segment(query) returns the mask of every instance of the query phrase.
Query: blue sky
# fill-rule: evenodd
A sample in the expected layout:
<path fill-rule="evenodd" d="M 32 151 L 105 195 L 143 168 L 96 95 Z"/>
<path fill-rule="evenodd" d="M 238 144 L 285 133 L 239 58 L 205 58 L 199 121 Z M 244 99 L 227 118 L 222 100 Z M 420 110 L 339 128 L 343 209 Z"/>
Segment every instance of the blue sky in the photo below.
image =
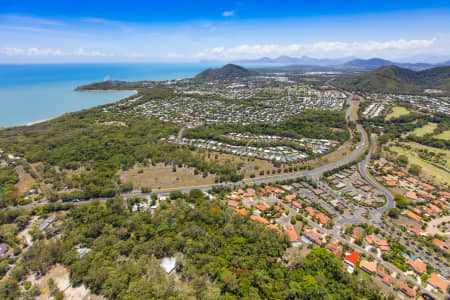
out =
<path fill-rule="evenodd" d="M 450 5 L 448 0 L 334 1 L 317 0 L 313 1 L 213 1 L 115 1 L 27 1 L 3 0 L 0 6 L 0 62 L 12 63 L 39 62 L 102 62 L 125 61 L 168 61 L 231 60 L 266 56 L 275 57 L 282 55 L 338 58 L 350 56 L 433 61 L 450 58 Z"/>

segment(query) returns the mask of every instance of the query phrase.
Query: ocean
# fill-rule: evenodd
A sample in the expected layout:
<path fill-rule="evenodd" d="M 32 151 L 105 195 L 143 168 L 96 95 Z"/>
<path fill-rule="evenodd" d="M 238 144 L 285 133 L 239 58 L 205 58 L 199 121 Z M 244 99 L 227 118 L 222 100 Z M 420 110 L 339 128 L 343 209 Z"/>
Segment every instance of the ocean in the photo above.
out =
<path fill-rule="evenodd" d="M 74 89 L 79 85 L 106 80 L 124 80 L 129 81 L 178 79 L 191 77 L 209 67 L 217 67 L 198 63 L 103 63 L 101 64 L 34 64 L 12 65 L 0 65 L 0 127 L 21 125 L 56 117 L 62 114 L 113 102 L 132 95 L 134 91 L 100 92 L 75 92 Z"/>

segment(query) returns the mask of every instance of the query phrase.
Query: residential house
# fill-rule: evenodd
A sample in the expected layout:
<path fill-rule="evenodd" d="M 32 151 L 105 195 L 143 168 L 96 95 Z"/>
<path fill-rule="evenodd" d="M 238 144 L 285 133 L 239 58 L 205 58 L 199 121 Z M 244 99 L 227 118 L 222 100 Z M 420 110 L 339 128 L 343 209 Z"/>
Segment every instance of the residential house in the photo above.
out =
<path fill-rule="evenodd" d="M 324 225 L 328 224 L 329 220 L 329 219 L 324 213 L 320 212 L 319 213 L 315 215 L 315 218 L 323 225 Z"/>
<path fill-rule="evenodd" d="M 254 221 L 259 222 L 266 225 L 270 223 L 264 218 L 258 215 L 253 215 L 249 217 L 251 218 L 250 219 Z"/>
<path fill-rule="evenodd" d="M 436 238 L 432 240 L 433 245 L 434 245 L 442 249 L 449 250 L 449 246 L 448 244 L 444 242 L 439 239 Z"/>
<path fill-rule="evenodd" d="M 288 235 L 289 239 L 292 243 L 298 242 L 299 241 L 298 236 L 293 226 L 291 225 L 284 229 L 285 233 Z"/>
<path fill-rule="evenodd" d="M 420 222 L 422 221 L 422 217 L 421 217 L 409 210 L 406 210 L 405 213 L 406 216 L 411 219 L 415 221 Z"/>
<path fill-rule="evenodd" d="M 335 240 L 331 242 L 325 247 L 336 256 L 339 257 L 342 255 L 342 246 L 340 246 L 338 241 L 336 240 Z"/>
<path fill-rule="evenodd" d="M 389 251 L 390 249 L 388 242 L 384 239 L 382 239 L 378 238 L 375 234 L 372 234 L 367 236 L 366 235 L 365 240 L 366 242 L 371 245 L 375 245 L 379 247 L 381 251 L 386 252 L 384 251 Z"/>
<path fill-rule="evenodd" d="M 395 278 L 390 275 L 386 269 L 382 266 L 380 266 L 378 270 L 378 276 L 382 278 L 384 284 L 385 284 L 388 286 L 392 286 L 395 282 Z"/>
<path fill-rule="evenodd" d="M 373 274 L 376 272 L 377 268 L 377 263 L 376 261 L 370 262 L 366 260 L 361 260 L 360 265 L 359 264 L 360 269 L 361 269 L 369 274 Z"/>
<path fill-rule="evenodd" d="M 429 279 L 428 278 L 428 283 L 436 289 L 445 294 L 448 289 L 449 285 L 449 281 L 444 277 L 436 273 L 432 273 Z"/>
<path fill-rule="evenodd" d="M 412 258 L 408 258 L 407 262 L 406 263 L 412 267 L 414 271 L 415 272 L 420 275 L 421 275 L 426 271 L 427 265 L 423 262 L 422 261 L 417 259 L 418 260 L 413 260 Z"/>
<path fill-rule="evenodd" d="M 313 230 L 305 230 L 304 232 L 304 236 L 310 240 L 312 242 L 320 246 L 325 243 L 325 238 L 321 235 Z"/>
<path fill-rule="evenodd" d="M 403 282 L 399 284 L 399 288 L 401 292 L 402 292 L 409 297 L 414 298 L 418 295 L 417 294 L 416 290 L 413 289 L 409 287 L 407 283 Z"/>
<path fill-rule="evenodd" d="M 233 200 L 229 200 L 228 203 L 229 206 L 236 208 L 239 206 L 239 203 Z"/>
<path fill-rule="evenodd" d="M 307 207 L 306 206 L 305 211 L 307 211 L 307 212 L 312 218 L 316 213 L 316 211 L 311 207 Z"/>
<path fill-rule="evenodd" d="M 344 262 L 348 264 L 354 268 L 356 267 L 359 257 L 359 253 L 355 251 L 351 252 L 352 251 L 346 251 L 345 254 Z"/>

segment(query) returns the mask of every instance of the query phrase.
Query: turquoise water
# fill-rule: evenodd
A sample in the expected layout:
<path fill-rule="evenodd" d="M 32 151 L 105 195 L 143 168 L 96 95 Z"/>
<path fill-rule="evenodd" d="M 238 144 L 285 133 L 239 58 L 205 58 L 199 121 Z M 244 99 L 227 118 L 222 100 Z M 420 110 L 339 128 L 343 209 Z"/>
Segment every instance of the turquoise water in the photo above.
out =
<path fill-rule="evenodd" d="M 191 77 L 209 67 L 210 65 L 192 63 L 118 63 L 116 64 L 81 64 L 23 65 L 0 65 L 0 126 L 14 126 L 47 119 L 55 117 L 65 113 L 113 102 L 132 95 L 134 91 L 102 92 L 75 92 L 74 89 L 78 86 L 96 81 L 111 80 L 125 80 L 129 81 L 146 80 L 158 80 L 175 79 Z"/>

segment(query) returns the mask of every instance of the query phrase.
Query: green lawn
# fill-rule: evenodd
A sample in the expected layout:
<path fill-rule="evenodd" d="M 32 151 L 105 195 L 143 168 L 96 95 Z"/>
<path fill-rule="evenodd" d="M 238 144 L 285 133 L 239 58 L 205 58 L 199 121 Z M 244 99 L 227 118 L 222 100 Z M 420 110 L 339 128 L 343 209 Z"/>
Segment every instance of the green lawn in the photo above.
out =
<path fill-rule="evenodd" d="M 400 116 L 409 114 L 409 110 L 403 107 L 402 107 L 397 106 L 392 108 L 392 112 L 386 116 L 386 120 L 391 120 L 389 119 L 400 117 Z"/>
<path fill-rule="evenodd" d="M 446 130 L 448 131 L 445 131 L 442 133 L 436 136 L 436 138 L 440 139 L 449 140 L 450 140 L 450 130 Z"/>
<path fill-rule="evenodd" d="M 424 126 L 423 127 L 414 129 L 414 130 L 407 134 L 405 135 L 415 135 L 420 137 L 426 135 L 424 134 L 428 134 L 433 133 L 433 132 L 437 127 L 438 124 L 430 122 Z"/>

